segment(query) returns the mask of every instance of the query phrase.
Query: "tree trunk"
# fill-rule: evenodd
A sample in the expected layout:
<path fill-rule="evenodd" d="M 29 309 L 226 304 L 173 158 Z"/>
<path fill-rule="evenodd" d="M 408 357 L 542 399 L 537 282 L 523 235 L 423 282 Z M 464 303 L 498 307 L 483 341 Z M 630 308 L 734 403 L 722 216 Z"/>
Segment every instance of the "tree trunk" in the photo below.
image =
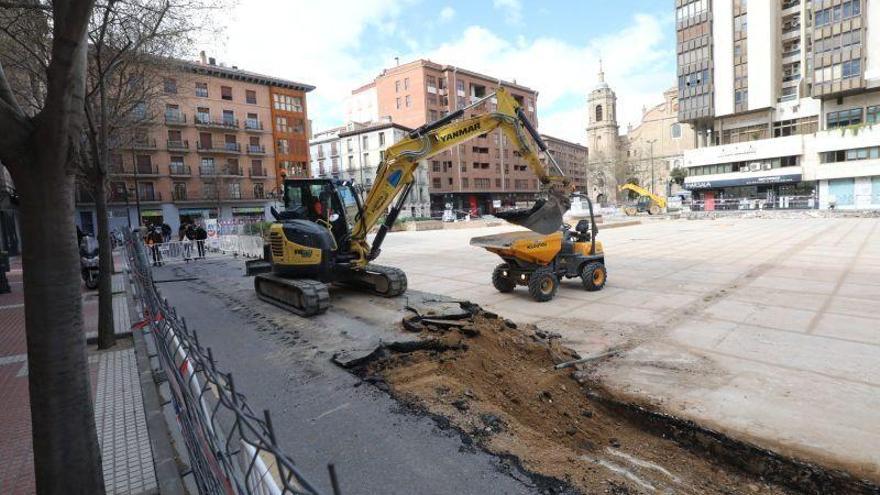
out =
<path fill-rule="evenodd" d="M 107 207 L 107 194 L 105 184 L 105 177 L 99 167 L 96 171 L 95 188 L 93 192 L 96 207 L 97 227 L 97 239 L 99 246 L 99 278 L 98 293 L 99 297 L 98 332 L 98 349 L 107 349 L 115 346 L 115 335 L 113 311 L 112 274 L 113 269 L 112 250 Z"/>
<path fill-rule="evenodd" d="M 112 247 L 110 241 L 106 191 L 107 187 L 107 166 L 109 161 L 108 122 L 109 118 L 106 97 L 106 82 L 103 76 L 99 80 L 99 110 L 100 118 L 99 127 L 98 152 L 94 158 L 94 197 L 96 205 L 97 227 L 97 238 L 99 245 L 99 312 L 98 333 L 99 338 L 98 349 L 107 349 L 115 345 L 115 337 L 112 301 Z"/>
<path fill-rule="evenodd" d="M 79 254 L 74 227 L 74 178 L 52 152 L 44 153 L 37 151 L 33 159 L 16 177 L 16 187 L 20 192 L 21 200 L 24 283 L 31 417 L 37 493 L 44 494 L 80 493 L 104 494 L 101 458 L 97 439 L 82 318 L 82 298 L 80 286 Z"/>

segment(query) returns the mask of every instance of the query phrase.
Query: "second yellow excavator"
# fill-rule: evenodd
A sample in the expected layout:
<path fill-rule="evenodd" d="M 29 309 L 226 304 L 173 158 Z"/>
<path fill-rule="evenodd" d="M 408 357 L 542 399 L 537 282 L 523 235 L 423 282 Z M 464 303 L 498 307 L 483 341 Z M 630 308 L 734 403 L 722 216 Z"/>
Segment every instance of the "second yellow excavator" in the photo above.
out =
<path fill-rule="evenodd" d="M 259 298 L 305 316 L 321 313 L 329 307 L 328 283 L 342 284 L 390 297 L 402 294 L 407 288 L 406 274 L 401 270 L 372 263 L 379 255 L 385 236 L 394 223 L 413 185 L 415 170 L 424 160 L 499 128 L 541 181 L 543 197 L 537 200 L 533 208 L 500 213 L 496 216 L 544 235 L 555 233 L 562 227 L 562 215 L 571 207 L 569 197 L 573 189 L 518 103 L 503 87 L 495 92 L 436 121 L 411 131 L 406 138 L 388 148 L 368 194 L 362 200 L 363 190 L 360 185 L 334 179 L 285 179 L 283 190 L 284 211 L 271 210 L 277 221 L 270 227 L 263 260 L 247 262 L 248 274 L 256 273 L 255 290 Z M 558 175 L 549 175 L 527 135 L 547 157 L 548 164 Z M 492 111 L 480 111 L 491 99 L 495 99 L 497 107 Z M 366 236 L 384 218 L 371 244 Z M 465 112 L 474 109 L 475 115 L 466 118 Z"/>

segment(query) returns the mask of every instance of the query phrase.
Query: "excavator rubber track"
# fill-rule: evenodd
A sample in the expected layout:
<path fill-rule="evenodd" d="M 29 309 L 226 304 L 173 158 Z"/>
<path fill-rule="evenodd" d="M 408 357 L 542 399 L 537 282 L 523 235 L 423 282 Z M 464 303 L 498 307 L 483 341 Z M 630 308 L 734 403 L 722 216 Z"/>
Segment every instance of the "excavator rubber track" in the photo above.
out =
<path fill-rule="evenodd" d="M 368 264 L 364 270 L 352 270 L 348 272 L 341 282 L 347 285 L 366 290 L 375 294 L 385 297 L 396 297 L 406 292 L 408 285 L 407 278 L 405 272 L 399 268 L 373 264 Z"/>
<path fill-rule="evenodd" d="M 325 312 L 329 307 L 330 303 L 327 285 L 319 281 L 306 279 L 293 279 L 283 278 L 270 273 L 263 273 L 256 276 L 254 280 L 255 291 L 260 299 L 304 317 L 313 316 Z"/>

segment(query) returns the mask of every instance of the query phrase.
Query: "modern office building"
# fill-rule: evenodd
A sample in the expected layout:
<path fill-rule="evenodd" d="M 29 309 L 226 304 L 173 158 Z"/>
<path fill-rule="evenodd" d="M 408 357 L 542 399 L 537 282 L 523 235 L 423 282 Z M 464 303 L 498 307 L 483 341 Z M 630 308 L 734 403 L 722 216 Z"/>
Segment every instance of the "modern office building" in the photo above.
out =
<path fill-rule="evenodd" d="M 312 90 L 312 86 L 224 66 L 203 55 L 200 62 L 181 62 L 175 69 L 162 77 L 162 98 L 157 104 L 160 108 L 146 109 L 148 125 L 131 130 L 132 137 L 124 140 L 111 152 L 109 202 L 112 228 L 149 223 L 154 224 L 166 223 L 174 229 L 181 223 L 213 218 L 223 221 L 268 219 L 267 209 L 276 201 L 282 176 L 308 176 L 308 162 L 306 93 Z M 94 232 L 95 219 L 92 197 L 85 189 L 77 192 L 77 222 L 84 231 Z"/>
<path fill-rule="evenodd" d="M 678 62 L 679 119 L 695 126 L 697 149 L 683 153 L 689 176 L 684 183 L 708 209 L 753 207 L 880 208 L 880 66 L 880 39 L 880 2 L 873 0 L 781 0 L 753 1 L 737 0 L 676 0 Z"/>
<path fill-rule="evenodd" d="M 559 165 L 565 175 L 571 179 L 577 191 L 585 194 L 587 185 L 586 174 L 588 154 L 588 147 L 548 135 L 542 134 L 541 136 L 547 146 L 549 151 Z"/>
<path fill-rule="evenodd" d="M 499 86 L 508 90 L 522 105 L 529 119 L 537 126 L 537 92 L 514 81 L 507 81 L 454 66 L 440 64 L 427 60 L 418 60 L 384 70 L 375 80 L 353 91 L 346 103 L 346 121 L 375 122 L 387 117 L 394 123 L 410 128 L 416 128 L 466 106 L 491 93 Z M 437 214 L 449 203 L 456 209 L 480 213 L 491 213 L 498 207 L 531 201 L 539 188 L 538 180 L 500 131 L 494 131 L 432 158 L 429 162 L 430 195 L 431 207 Z M 494 110 L 495 102 L 490 100 L 482 105 L 480 110 Z"/>
<path fill-rule="evenodd" d="M 404 138 L 411 129 L 390 121 L 387 117 L 383 121 L 362 123 L 350 122 L 344 126 L 331 129 L 315 134 L 310 142 L 311 176 L 324 178 L 329 177 L 342 180 L 350 180 L 362 185 L 368 191 L 372 186 L 379 165 L 384 158 L 387 148 Z M 412 217 L 430 217 L 430 200 L 428 186 L 428 167 L 423 163 L 415 171 L 414 185 L 400 214 L 401 218 Z"/>

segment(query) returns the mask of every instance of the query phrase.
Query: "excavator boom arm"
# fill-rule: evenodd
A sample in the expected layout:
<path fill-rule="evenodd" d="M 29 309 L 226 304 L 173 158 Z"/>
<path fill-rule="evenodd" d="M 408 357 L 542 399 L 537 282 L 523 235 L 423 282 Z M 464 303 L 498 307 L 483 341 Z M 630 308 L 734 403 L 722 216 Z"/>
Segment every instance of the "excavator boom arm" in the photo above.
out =
<path fill-rule="evenodd" d="M 500 128 L 510 141 L 515 144 L 535 175 L 546 185 L 557 185 L 557 189 L 570 189 L 569 182 L 562 174 L 549 152 L 548 159 L 558 172 L 558 177 L 547 174 L 537 154 L 524 135 L 524 131 L 531 135 L 542 151 L 547 151 L 540 137 L 526 118 L 515 99 L 500 87 L 494 95 L 497 99 L 497 111 L 458 120 L 465 113 L 463 108 L 436 122 L 413 131 L 404 139 L 388 148 L 378 170 L 373 185 L 364 202 L 362 212 L 352 231 L 353 248 L 361 251 L 365 258 L 375 256 L 387 230 L 393 223 L 414 180 L 414 174 L 420 162 L 460 144 Z M 397 204 L 386 217 L 385 223 L 374 241 L 372 256 L 367 256 L 366 235 L 387 211 L 396 196 Z M 490 95 L 467 108 L 478 106 L 493 95 Z"/>

